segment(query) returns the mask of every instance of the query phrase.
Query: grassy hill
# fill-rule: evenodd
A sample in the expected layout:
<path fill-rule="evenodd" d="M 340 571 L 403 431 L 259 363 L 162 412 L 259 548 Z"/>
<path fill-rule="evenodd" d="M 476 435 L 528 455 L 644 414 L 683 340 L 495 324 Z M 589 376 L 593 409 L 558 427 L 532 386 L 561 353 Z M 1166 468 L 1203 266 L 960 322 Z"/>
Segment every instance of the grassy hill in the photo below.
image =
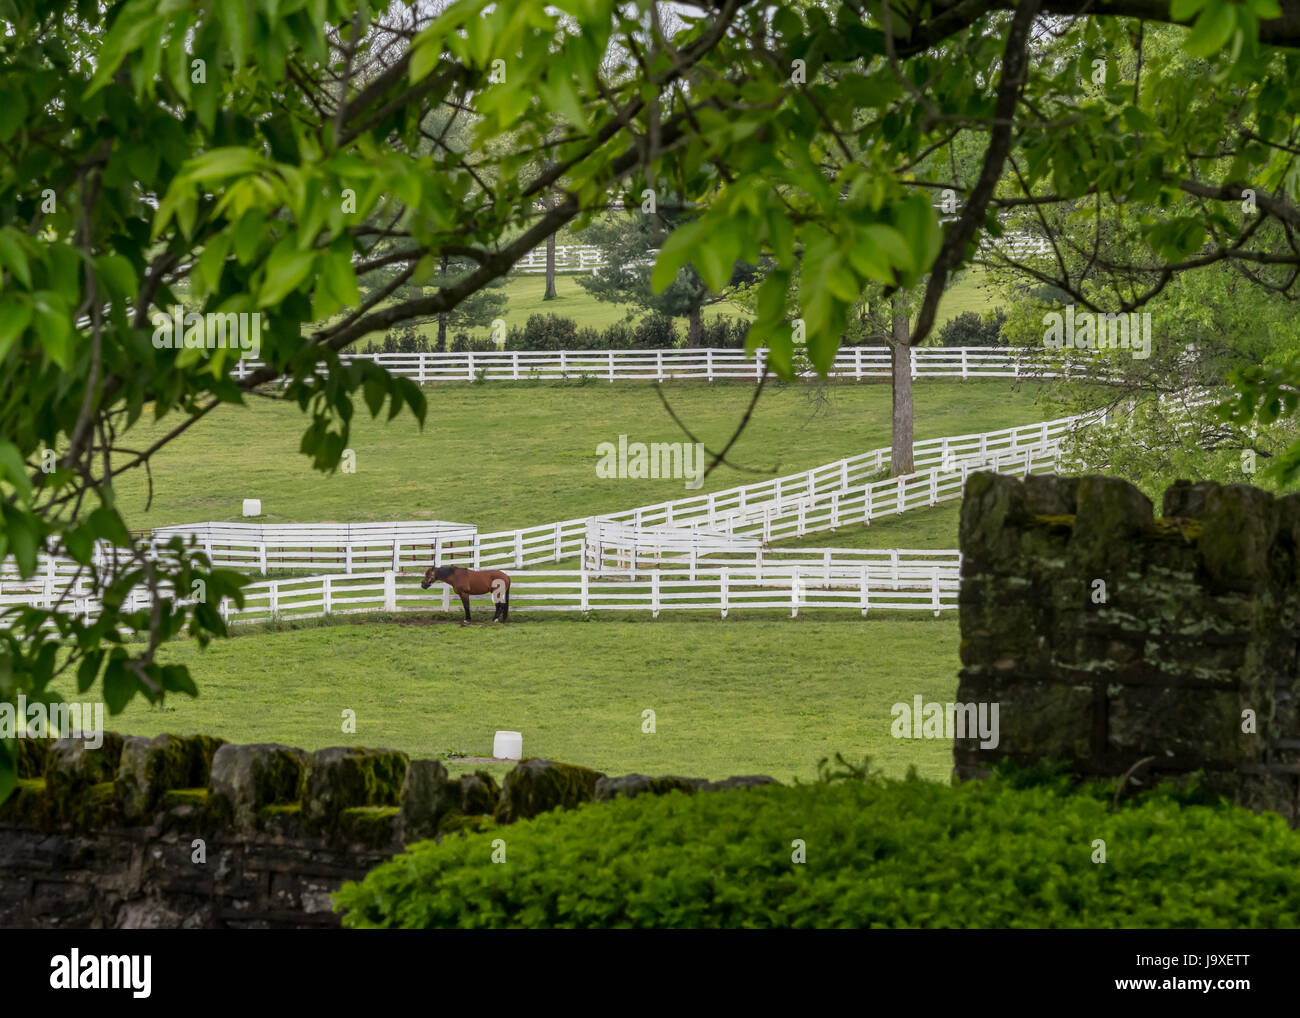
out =
<path fill-rule="evenodd" d="M 238 518 L 243 498 L 260 498 L 267 517 L 280 522 L 334 522 L 439 519 L 475 524 L 484 530 L 522 527 L 628 508 L 690 494 L 681 480 L 600 479 L 595 472 L 597 445 L 627 435 L 630 441 L 686 441 L 649 384 L 590 382 L 583 384 L 500 384 L 445 386 L 428 390 L 428 420 L 422 431 L 406 412 L 391 422 L 371 420 L 362 406 L 354 419 L 350 446 L 355 452 L 356 473 L 321 475 L 297 450 L 306 419 L 294 404 L 256 398 L 246 407 L 222 407 L 158 453 L 153 462 L 153 502 L 148 507 L 147 477 L 139 469 L 121 478 L 118 502 L 132 528 Z M 889 443 L 890 391 L 887 385 L 836 385 L 822 403 L 808 385 L 776 386 L 765 393 L 747 429 L 728 457 L 739 469 L 719 467 L 704 484 L 706 492 L 800 471 Z M 917 439 L 993 430 L 1041 420 L 1047 412 L 1031 393 L 1002 381 L 920 381 L 915 388 Z M 710 448 L 721 448 L 741 419 L 754 390 L 746 385 L 680 384 L 664 390 L 679 418 Z M 142 447 L 163 431 L 160 425 L 141 424 L 137 443 Z"/>

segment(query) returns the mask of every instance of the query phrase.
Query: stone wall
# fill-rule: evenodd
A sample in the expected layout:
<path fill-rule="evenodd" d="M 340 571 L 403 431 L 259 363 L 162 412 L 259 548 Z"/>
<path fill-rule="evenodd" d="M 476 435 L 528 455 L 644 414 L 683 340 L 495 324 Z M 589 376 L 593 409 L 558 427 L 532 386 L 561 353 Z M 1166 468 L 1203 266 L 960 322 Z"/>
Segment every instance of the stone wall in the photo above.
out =
<path fill-rule="evenodd" d="M 1300 679 L 1300 494 L 1278 498 L 1250 486 L 1179 482 L 1165 491 L 1162 516 L 1134 486 L 1115 478 L 1010 477 L 982 472 L 969 477 L 962 507 L 961 675 L 957 701 L 999 703 L 1000 734 L 996 747 L 981 748 L 976 738 L 955 739 L 955 777 L 980 777 L 1000 759 L 1068 761 L 1080 776 L 1122 776 L 1134 769 L 1133 781 L 1198 776 L 1205 789 L 1252 808 L 1276 810 L 1294 824 L 1300 821 Z"/>
<path fill-rule="evenodd" d="M 338 926 L 329 895 L 415 841 L 490 828 L 589 801 L 681 790 L 689 793 L 771 782 L 767 777 L 733 778 L 723 782 L 633 775 L 611 778 L 588 769 L 541 759 L 523 760 L 499 785 L 486 770 L 453 779 L 439 760 L 411 760 L 399 751 L 338 747 L 311 752 L 270 744 L 234 745 L 206 736 L 140 738 L 106 733 L 98 749 L 79 739 L 19 739 L 19 785 L 0 807 L 0 928 L 289 928 Z"/>

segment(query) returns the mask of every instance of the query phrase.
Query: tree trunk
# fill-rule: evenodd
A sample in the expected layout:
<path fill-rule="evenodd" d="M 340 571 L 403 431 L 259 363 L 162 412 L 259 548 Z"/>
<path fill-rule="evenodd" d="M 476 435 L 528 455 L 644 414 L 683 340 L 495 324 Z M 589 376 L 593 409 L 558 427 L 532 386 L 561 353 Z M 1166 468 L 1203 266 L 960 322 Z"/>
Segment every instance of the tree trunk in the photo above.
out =
<path fill-rule="evenodd" d="M 445 352 L 447 348 L 447 316 L 445 311 L 438 314 L 438 324 L 437 339 L 435 349 L 439 352 Z M 440 273 L 445 286 L 445 280 L 449 258 L 445 254 L 441 256 Z"/>
<path fill-rule="evenodd" d="M 913 473 L 913 435 L 914 413 L 911 368 L 911 348 L 908 344 L 909 324 L 905 294 L 898 293 L 892 299 L 892 337 L 890 342 L 892 377 L 891 476 Z"/>
<path fill-rule="evenodd" d="M 556 275 L 555 254 L 556 247 L 554 232 L 547 237 L 546 246 L 546 282 L 544 300 L 552 300 L 557 298 L 557 294 L 555 282 Z"/>
<path fill-rule="evenodd" d="M 702 319 L 701 310 L 697 305 L 688 310 L 688 323 L 687 346 L 695 348 L 700 346 L 702 342 Z"/>

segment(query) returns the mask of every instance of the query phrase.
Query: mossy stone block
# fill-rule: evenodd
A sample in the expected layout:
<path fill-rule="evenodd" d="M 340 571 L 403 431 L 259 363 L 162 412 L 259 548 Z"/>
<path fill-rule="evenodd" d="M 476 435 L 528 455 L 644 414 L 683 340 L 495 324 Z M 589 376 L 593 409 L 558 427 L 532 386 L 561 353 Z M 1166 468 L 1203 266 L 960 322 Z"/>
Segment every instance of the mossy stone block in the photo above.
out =
<path fill-rule="evenodd" d="M 315 828 L 330 827 L 343 810 L 360 807 L 381 806 L 398 807 L 409 761 L 407 754 L 395 750 L 354 747 L 332 747 L 312 752 L 307 762 L 302 801 L 304 821 Z"/>
<path fill-rule="evenodd" d="M 151 738 L 129 737 L 125 739 L 117 780 L 124 813 L 128 820 L 142 820 L 156 809 L 166 792 L 172 789 L 205 787 L 209 781 L 213 755 L 225 741 L 207 736 L 184 737 L 166 734 Z"/>
<path fill-rule="evenodd" d="M 442 819 L 451 812 L 460 808 L 462 789 L 458 782 L 451 781 L 444 765 L 439 760 L 421 759 L 409 761 L 400 795 L 400 828 L 403 841 L 412 841 L 431 838 L 437 834 Z"/>
<path fill-rule="evenodd" d="M 523 761 L 507 774 L 502 790 L 496 818 L 500 823 L 510 823 L 556 809 L 571 808 L 594 799 L 596 783 L 605 775 L 590 769 L 540 758 L 531 758 Z"/>
<path fill-rule="evenodd" d="M 702 787 L 709 784 L 708 779 L 688 778 L 674 776 L 652 777 L 640 774 L 632 774 L 616 777 L 603 777 L 597 783 L 595 789 L 595 800 L 600 801 L 607 801 L 617 798 L 634 798 L 640 795 L 663 795 L 675 791 L 680 791 L 686 794 L 693 794 Z"/>
<path fill-rule="evenodd" d="M 87 814 L 86 804 L 77 803 L 93 787 L 114 781 L 119 766 L 124 744 L 123 736 L 110 732 L 101 732 L 92 739 L 75 736 L 60 738 L 51 744 L 46 754 L 45 781 L 52 814 L 60 820 L 73 821 Z M 103 794 L 101 789 L 91 813 L 104 811 Z"/>
<path fill-rule="evenodd" d="M 242 826 L 256 826 L 259 812 L 267 806 L 295 804 L 301 799 L 304 774 L 308 755 L 302 750 L 275 744 L 226 745 L 219 746 L 211 760 L 212 805 Z"/>

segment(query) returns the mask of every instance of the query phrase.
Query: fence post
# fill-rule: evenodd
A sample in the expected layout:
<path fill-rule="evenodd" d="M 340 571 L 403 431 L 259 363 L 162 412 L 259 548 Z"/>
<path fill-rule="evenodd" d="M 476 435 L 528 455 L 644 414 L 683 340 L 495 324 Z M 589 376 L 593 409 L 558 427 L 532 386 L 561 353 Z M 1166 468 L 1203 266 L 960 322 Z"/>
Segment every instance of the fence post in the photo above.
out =
<path fill-rule="evenodd" d="M 864 618 L 867 616 L 869 608 L 869 596 L 868 567 L 864 565 L 861 572 L 861 585 L 860 589 L 861 601 L 861 614 Z"/>
<path fill-rule="evenodd" d="M 352 546 L 350 541 L 344 545 L 345 555 L 345 573 L 350 575 L 352 572 Z M 396 546 L 396 541 L 394 543 Z"/>
<path fill-rule="evenodd" d="M 714 380 L 713 371 L 713 352 L 712 348 L 706 348 L 706 358 L 707 380 L 711 382 Z"/>
<path fill-rule="evenodd" d="M 896 514 L 903 513 L 905 506 L 906 489 L 905 484 L 905 475 L 900 475 L 898 479 L 897 490 L 897 499 Z"/>
<path fill-rule="evenodd" d="M 755 380 L 756 382 L 761 380 L 765 371 L 765 356 L 766 352 L 765 348 L 760 348 L 756 353 L 756 371 Z"/>
<path fill-rule="evenodd" d="M 831 516 L 830 529 L 833 531 L 837 530 L 839 523 L 839 499 L 840 495 L 839 491 L 833 491 L 831 495 Z"/>
<path fill-rule="evenodd" d="M 259 543 L 259 557 L 260 571 L 262 575 L 266 575 L 268 571 L 267 546 L 265 542 Z"/>
<path fill-rule="evenodd" d="M 693 583 L 696 578 L 697 558 L 698 550 L 696 545 L 692 544 L 689 555 L 689 578 Z"/>
<path fill-rule="evenodd" d="M 799 605 L 799 569 L 796 565 L 792 570 L 791 577 L 791 618 L 797 617 Z"/>
<path fill-rule="evenodd" d="M 918 347 L 910 347 L 910 362 L 911 378 L 916 379 L 918 375 Z"/>
<path fill-rule="evenodd" d="M 480 545 L 480 539 L 478 534 L 476 534 L 474 539 L 472 560 L 474 569 L 480 569 L 480 554 L 481 550 Z"/>
<path fill-rule="evenodd" d="M 562 532 L 561 525 L 558 521 L 555 525 L 554 536 L 554 561 L 559 561 L 562 557 Z"/>
<path fill-rule="evenodd" d="M 473 351 L 467 351 L 467 381 L 473 381 L 475 377 L 474 366 L 474 355 Z"/>
<path fill-rule="evenodd" d="M 560 353 L 560 373 L 562 379 L 567 379 L 567 362 L 566 353 L 563 349 L 559 351 Z"/>
<path fill-rule="evenodd" d="M 864 509 L 863 520 L 864 524 L 869 526 L 872 518 L 872 491 L 873 485 L 869 483 L 864 486 Z"/>
<path fill-rule="evenodd" d="M 442 586 L 442 610 L 445 612 L 450 611 L 450 587 L 444 583 Z"/>
<path fill-rule="evenodd" d="M 896 589 L 899 582 L 899 554 L 898 549 L 891 549 L 890 554 L 891 580 Z"/>
<path fill-rule="evenodd" d="M 721 585 L 721 617 L 726 619 L 728 611 L 728 571 L 727 567 L 723 566 L 720 571 Z"/>
<path fill-rule="evenodd" d="M 859 382 L 862 378 L 862 347 L 854 347 L 855 376 L 855 380 Z"/>
<path fill-rule="evenodd" d="M 396 599 L 395 582 L 396 572 L 389 570 L 384 572 L 384 611 L 391 613 L 396 611 Z"/>
<path fill-rule="evenodd" d="M 523 569 L 523 540 L 521 531 L 515 531 L 515 557 L 514 568 L 519 569 Z"/>
<path fill-rule="evenodd" d="M 939 566 L 933 567 L 933 597 L 932 606 L 935 617 L 940 616 L 940 587 Z"/>
<path fill-rule="evenodd" d="M 426 380 L 426 353 L 421 351 L 418 355 L 417 372 L 417 384 L 422 386 Z"/>
<path fill-rule="evenodd" d="M 930 473 L 930 486 L 929 505 L 932 507 L 937 504 L 937 482 L 939 471 L 933 469 Z"/>
<path fill-rule="evenodd" d="M 968 376 L 968 357 L 966 347 L 961 347 L 961 376 L 963 380 L 966 380 Z"/>
<path fill-rule="evenodd" d="M 654 571 L 651 575 L 651 596 L 652 618 L 657 619 L 660 611 L 660 575 L 658 571 Z"/>
<path fill-rule="evenodd" d="M 323 590 L 322 605 L 323 613 L 326 615 L 330 614 L 332 605 L 331 577 L 327 575 L 323 577 L 322 592 Z"/>
<path fill-rule="evenodd" d="M 609 382 L 613 383 L 615 379 L 614 366 L 615 361 L 613 350 L 610 350 L 608 356 L 608 362 Z"/>
<path fill-rule="evenodd" d="M 589 612 L 588 574 L 585 570 L 580 572 L 580 603 L 581 611 L 585 614 Z"/>
<path fill-rule="evenodd" d="M 392 568 L 395 572 L 400 570 L 400 552 L 399 539 L 394 538 L 392 545 Z"/>
<path fill-rule="evenodd" d="M 512 380 L 519 380 L 519 355 L 517 350 L 512 353 Z"/>
<path fill-rule="evenodd" d="M 663 374 L 663 354 L 662 350 L 656 350 L 656 367 L 657 381 L 662 382 L 664 377 Z"/>
<path fill-rule="evenodd" d="M 276 582 L 272 582 L 269 589 L 269 613 L 272 620 L 278 619 L 279 614 L 279 584 Z"/>

